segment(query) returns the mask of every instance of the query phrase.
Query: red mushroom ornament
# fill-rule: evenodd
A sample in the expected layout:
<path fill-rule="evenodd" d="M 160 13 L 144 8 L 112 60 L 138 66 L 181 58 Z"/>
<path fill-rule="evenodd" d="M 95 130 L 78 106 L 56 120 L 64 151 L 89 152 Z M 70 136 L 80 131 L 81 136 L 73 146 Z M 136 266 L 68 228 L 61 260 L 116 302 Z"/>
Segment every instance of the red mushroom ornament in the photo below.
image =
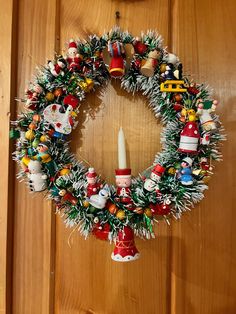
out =
<path fill-rule="evenodd" d="M 181 132 L 180 137 L 180 141 L 178 151 L 185 153 L 196 154 L 198 153 L 197 148 L 198 150 L 198 144 L 200 136 L 200 135 L 197 123 L 194 121 L 192 122 L 187 122 L 185 125 L 185 126 Z"/>

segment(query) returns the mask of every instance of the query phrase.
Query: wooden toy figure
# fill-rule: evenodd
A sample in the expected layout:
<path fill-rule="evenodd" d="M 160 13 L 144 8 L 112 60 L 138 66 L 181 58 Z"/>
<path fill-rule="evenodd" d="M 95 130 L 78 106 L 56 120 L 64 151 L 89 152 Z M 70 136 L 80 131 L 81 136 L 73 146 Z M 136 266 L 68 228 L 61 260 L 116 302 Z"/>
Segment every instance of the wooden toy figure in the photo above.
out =
<path fill-rule="evenodd" d="M 72 39 L 71 39 L 69 44 L 67 56 L 67 61 L 69 65 L 68 67 L 70 72 L 75 72 L 81 69 L 81 65 L 82 59 L 80 55 L 78 53 L 77 46 L 76 42 Z"/>
<path fill-rule="evenodd" d="M 56 167 L 54 162 L 51 157 L 51 156 L 48 152 L 50 143 L 46 142 L 43 142 L 39 144 L 37 148 L 38 152 L 38 154 L 37 155 L 32 157 L 33 160 L 37 160 L 43 162 L 41 163 L 45 164 L 45 165 L 49 172 L 51 177 L 53 177 L 54 176 L 56 171 Z"/>
<path fill-rule="evenodd" d="M 158 64 L 158 62 L 157 60 L 159 56 L 159 52 L 156 50 L 152 50 L 154 51 L 150 51 L 148 55 L 148 58 L 145 63 L 141 68 L 141 72 L 144 76 L 151 77 L 153 76 L 156 68 Z"/>
<path fill-rule="evenodd" d="M 108 191 L 104 189 L 101 189 L 98 194 L 92 195 L 88 200 L 90 204 L 94 207 L 98 209 L 101 209 L 105 208 L 106 203 L 109 195 Z"/>
<path fill-rule="evenodd" d="M 162 166 L 158 164 L 153 168 L 149 179 L 146 179 L 144 185 L 144 189 L 150 192 L 154 191 L 155 190 L 156 190 L 158 194 L 159 192 L 158 182 L 160 181 L 161 177 L 165 171 L 165 168 Z"/>
<path fill-rule="evenodd" d="M 66 60 L 62 57 L 60 57 L 56 60 L 58 61 L 54 64 L 52 61 L 48 61 L 48 64 L 51 74 L 56 77 L 60 75 L 64 75 L 63 69 L 66 67 Z"/>
<path fill-rule="evenodd" d="M 128 207 L 130 208 L 132 207 L 131 190 L 130 188 L 131 184 L 131 169 L 127 168 L 125 169 L 116 169 L 115 171 L 116 175 L 117 195 L 118 197 L 120 202 L 124 204 Z"/>
<path fill-rule="evenodd" d="M 59 191 L 59 195 L 63 198 L 62 199 L 63 202 L 67 202 L 73 205 L 76 205 L 78 203 L 78 199 L 74 196 L 73 195 L 73 194 L 69 192 L 65 189 L 63 189 Z"/>
<path fill-rule="evenodd" d="M 88 184 L 87 187 L 87 197 L 89 198 L 93 195 L 94 195 L 98 194 L 98 192 L 102 186 L 101 184 L 97 182 L 98 180 L 97 175 L 94 169 L 95 168 L 89 168 L 88 171 L 87 176 L 86 174 Z"/>
<path fill-rule="evenodd" d="M 112 77 L 116 78 L 121 77 L 124 75 L 125 69 L 124 59 L 125 57 L 125 52 L 124 47 L 122 43 L 118 41 L 111 43 L 111 41 L 109 41 L 108 44 L 108 51 L 111 57 L 110 65 L 109 68 L 109 72 Z"/>
<path fill-rule="evenodd" d="M 200 122 L 202 127 L 204 131 L 211 131 L 216 129 L 216 125 L 210 113 L 214 112 L 216 107 L 218 103 L 216 100 L 212 101 L 211 101 L 208 100 L 203 102 L 200 98 L 198 105 L 198 108 L 197 113 L 199 116 Z"/>
<path fill-rule="evenodd" d="M 30 160 L 28 164 L 28 171 L 27 175 L 29 180 L 29 186 L 31 191 L 38 192 L 45 190 L 47 187 L 47 176 L 46 174 L 42 172 L 42 166 L 40 162 L 41 161 L 34 160 Z"/>
<path fill-rule="evenodd" d="M 26 95 L 27 99 L 26 103 L 26 107 L 31 110 L 36 110 L 38 101 L 38 96 L 37 92 L 29 90 L 26 90 Z"/>
<path fill-rule="evenodd" d="M 180 170 L 178 170 L 176 171 L 178 180 L 180 181 L 182 185 L 187 185 L 185 186 L 191 185 L 193 184 L 193 180 L 191 167 L 193 162 L 193 161 L 191 158 L 187 157 L 182 160 L 182 161 Z"/>

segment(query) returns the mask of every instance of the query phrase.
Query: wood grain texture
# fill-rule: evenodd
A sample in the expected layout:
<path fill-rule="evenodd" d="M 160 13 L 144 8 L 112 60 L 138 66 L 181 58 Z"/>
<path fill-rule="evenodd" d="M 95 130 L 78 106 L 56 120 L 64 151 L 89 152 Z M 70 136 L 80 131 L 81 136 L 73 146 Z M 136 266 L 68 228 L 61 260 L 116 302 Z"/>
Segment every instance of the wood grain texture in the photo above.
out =
<path fill-rule="evenodd" d="M 12 100 L 11 98 L 12 80 L 11 71 L 12 73 L 12 42 L 11 40 L 12 36 L 13 14 L 13 1 L 0 1 L 0 38 L 1 42 L 0 57 L 4 62 L 1 62 L 0 67 L 0 106 L 1 110 L 0 119 L 0 151 L 4 153 L 1 163 L 0 194 L 0 275 L 0 313 L 4 314 L 10 311 L 10 305 L 9 303 L 11 299 L 11 276 L 8 271 L 8 269 L 11 265 L 11 258 L 8 254 L 8 249 L 11 245 L 11 235 L 10 235 L 12 220 L 12 213 L 11 202 L 9 199 L 9 194 L 13 191 L 9 189 L 9 172 L 10 174 L 9 168 L 12 164 L 9 160 L 10 156 L 9 151 L 9 125 Z"/>
<path fill-rule="evenodd" d="M 14 254 L 14 261 L 13 270 L 14 274 L 13 285 L 13 313 L 26 314 L 33 314 L 52 313 L 53 294 L 51 292 L 54 274 L 51 265 L 52 258 L 55 252 L 52 246 L 53 236 L 53 225 L 54 215 L 51 211 L 51 203 L 44 200 L 43 194 L 39 194 L 29 195 L 29 190 L 24 184 L 16 182 L 16 190 L 15 197 L 17 201 L 15 207 Z M 36 66 L 42 65 L 46 62 L 47 58 L 53 58 L 55 49 L 56 1 L 34 1 L 27 0 L 19 2 L 19 19 L 18 32 L 18 55 L 17 84 L 17 94 L 18 98 L 23 98 L 25 89 L 32 77 L 36 72 Z M 23 110 L 22 106 L 18 106 L 18 110 Z"/>
<path fill-rule="evenodd" d="M 236 189 L 235 181 L 236 135 L 236 101 L 236 92 L 234 87 L 236 82 L 235 66 L 236 30 L 235 16 L 236 1 L 197 1 L 177 0 L 175 4 L 173 18 L 173 49 L 180 57 L 183 62 L 185 71 L 193 74 L 199 82 L 206 82 L 214 88 L 214 96 L 221 101 L 217 110 L 226 128 L 228 139 L 223 148 L 224 162 L 216 165 L 214 170 L 215 174 L 210 182 L 206 197 L 190 214 L 184 216 L 180 223 L 172 224 L 173 251 L 172 288 L 172 313 L 176 314 L 195 313 L 207 314 L 236 313 L 236 287 L 235 283 L 236 273 L 235 267 L 236 255 L 236 231 L 234 226 L 235 216 Z"/>
<path fill-rule="evenodd" d="M 55 301 L 55 313 L 95 313 L 100 314 L 131 313 L 169 313 L 170 274 L 169 269 L 170 246 L 169 229 L 165 223 L 157 228 L 158 240 L 146 242 L 137 239 L 137 245 L 142 253 L 142 258 L 134 263 L 114 263 L 110 258 L 112 246 L 97 240 L 92 237 L 85 241 L 80 237 L 77 230 L 70 237 L 71 229 L 66 230 L 58 218 L 57 227 L 56 282 Z M 112 182 L 114 181 L 114 170 L 117 166 L 117 141 L 118 129 L 122 125 L 126 136 L 130 166 L 135 176 L 153 163 L 155 153 L 160 150 L 159 138 L 160 128 L 152 112 L 148 109 L 146 99 L 140 95 L 132 96 L 121 90 L 119 81 L 110 83 L 102 92 L 101 96 L 89 95 L 86 102 L 81 109 L 86 111 L 90 108 L 91 115 L 81 119 L 77 130 L 72 135 L 72 148 L 79 158 L 83 158 L 89 161 L 103 177 Z M 69 38 L 85 37 L 92 32 L 100 35 L 115 25 L 115 12 L 119 11 L 121 16 L 120 25 L 123 29 L 127 29 L 135 35 L 139 35 L 141 31 L 156 27 L 165 38 L 166 45 L 168 41 L 168 17 L 169 11 L 168 2 L 158 1 L 154 3 L 150 1 L 97 1 L 95 6 L 93 1 L 61 1 L 61 43 L 68 42 Z M 69 236 L 72 243 L 70 248 L 67 242 Z M 159 302 L 147 300 L 157 300 L 157 295 Z M 61 50 L 65 50 L 63 45 Z M 95 119 L 91 119 L 94 114 Z"/>
<path fill-rule="evenodd" d="M 228 141 L 223 145 L 224 162 L 217 165 L 205 200 L 190 213 L 185 214 L 179 222 L 172 222 L 171 228 L 162 223 L 156 227 L 157 239 L 149 241 L 135 241 L 142 255 L 140 261 L 125 264 L 112 262 L 110 258 L 112 246 L 91 237 L 85 241 L 76 230 L 66 229 L 59 216 L 55 219 L 51 211 L 51 204 L 43 199 L 43 195 L 30 196 L 24 184 L 15 183 L 15 203 L 13 283 L 13 314 L 81 314 L 85 313 L 108 314 L 128 313 L 133 314 L 236 314 L 236 280 L 235 213 L 236 189 L 234 165 L 236 156 L 235 59 L 234 55 L 236 31 L 235 18 L 236 4 L 234 0 L 217 1 L 208 0 L 136 1 L 100 0 L 96 1 L 56 0 L 19 1 L 18 14 L 19 25 L 15 29 L 19 51 L 12 51 L 11 34 L 12 1 L 1 1 L 0 20 L 0 37 L 4 48 L 0 52 L 3 62 L 0 66 L 0 103 L 1 107 L 0 124 L 0 150 L 6 153 L 1 163 L 0 198 L 0 313 L 6 313 L 6 266 L 7 262 L 6 243 L 8 198 L 12 196 L 7 186 L 9 149 L 8 138 L 8 116 L 11 87 L 11 54 L 17 56 L 17 96 L 21 97 L 37 65 L 45 64 L 46 59 L 52 58 L 57 45 L 61 40 L 61 51 L 65 52 L 65 44 L 71 37 L 80 38 L 93 33 L 100 35 L 115 25 L 115 11 L 121 12 L 120 26 L 137 36 L 143 30 L 156 28 L 163 36 L 166 43 L 174 53 L 178 54 L 184 65 L 184 72 L 191 75 L 199 82 L 207 82 L 215 89 L 214 96 L 220 100 L 218 110 L 228 135 Z M 140 95 L 131 96 L 120 89 L 118 82 L 113 82 L 98 95 L 89 95 L 80 109 L 90 113 L 79 119 L 79 127 L 73 134 L 71 147 L 78 157 L 89 161 L 103 177 L 113 182 L 113 170 L 117 166 L 116 147 L 117 130 L 121 124 L 124 128 L 128 144 L 129 162 L 135 175 L 153 162 L 154 154 L 160 149 L 159 136 L 161 127 L 145 104 L 147 100 Z M 54 257 L 55 261 L 55 291 L 54 286 Z"/>

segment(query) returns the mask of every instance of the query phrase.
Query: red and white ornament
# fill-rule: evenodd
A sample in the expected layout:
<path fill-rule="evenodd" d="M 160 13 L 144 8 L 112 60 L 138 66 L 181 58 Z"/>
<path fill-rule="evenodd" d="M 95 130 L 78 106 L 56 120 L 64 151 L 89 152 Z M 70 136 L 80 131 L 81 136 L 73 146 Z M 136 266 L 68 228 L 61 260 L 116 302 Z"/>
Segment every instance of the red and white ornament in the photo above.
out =
<path fill-rule="evenodd" d="M 110 229 L 111 231 L 110 225 L 107 223 L 106 223 L 102 225 L 101 225 L 100 222 L 96 223 L 95 224 L 92 231 L 93 235 L 97 238 L 101 240 L 105 240 L 105 241 L 109 239 Z"/>
<path fill-rule="evenodd" d="M 78 199 L 74 196 L 73 195 L 73 194 L 68 191 L 64 189 L 63 189 L 59 191 L 59 195 L 63 198 L 62 199 L 61 198 L 62 202 L 67 202 L 73 205 L 76 205 L 78 203 Z"/>
<path fill-rule="evenodd" d="M 134 51 L 136 54 L 143 55 L 146 53 L 147 49 L 147 45 L 142 42 L 137 36 L 133 41 L 132 43 L 134 48 Z"/>
<path fill-rule="evenodd" d="M 55 131 L 66 135 L 71 133 L 72 129 L 73 122 L 71 114 L 73 110 L 73 106 L 69 105 L 64 114 L 59 111 L 62 109 L 62 105 L 56 104 L 51 104 L 45 108 L 43 112 L 44 120 L 50 124 L 55 130 Z"/>
<path fill-rule="evenodd" d="M 119 199 L 120 202 L 126 205 L 128 206 L 126 207 L 131 207 L 132 203 L 131 194 L 131 188 L 130 190 L 131 182 L 131 169 L 127 168 L 125 169 L 116 169 L 115 171 L 116 175 L 117 195 Z"/>
<path fill-rule="evenodd" d="M 68 95 L 63 99 L 63 103 L 66 105 L 70 105 L 74 108 L 72 109 L 76 109 L 78 107 L 79 103 L 79 102 L 78 98 L 70 94 Z"/>
<path fill-rule="evenodd" d="M 81 69 L 81 65 L 82 59 L 78 53 L 77 46 L 76 42 L 72 39 L 71 39 L 69 44 L 68 51 L 67 61 L 69 65 L 69 67 L 68 65 L 69 71 L 75 72 L 80 70 Z"/>
<path fill-rule="evenodd" d="M 51 74 L 56 77 L 60 75 L 64 75 L 63 69 L 66 67 L 66 60 L 64 58 L 60 57 L 55 64 L 51 61 L 48 61 L 48 64 Z"/>
<path fill-rule="evenodd" d="M 111 59 L 109 67 L 109 72 L 111 76 L 116 78 L 121 77 L 124 75 L 125 71 L 125 66 L 124 62 L 125 52 L 123 44 L 119 41 L 116 41 L 112 43 L 110 40 L 108 43 L 108 51 L 111 57 Z"/>
<path fill-rule="evenodd" d="M 94 168 L 89 168 L 87 173 L 86 176 L 88 184 L 87 187 L 87 197 L 89 198 L 93 195 L 99 194 L 98 193 L 98 192 L 102 186 L 101 184 L 97 182 L 98 178 L 97 177 L 97 173 L 96 173 Z"/>
<path fill-rule="evenodd" d="M 204 145 L 209 145 L 210 143 L 210 134 L 211 133 L 208 132 L 204 133 L 202 138 L 201 139 L 201 144 Z"/>
<path fill-rule="evenodd" d="M 114 261 L 121 262 L 127 262 L 137 260 L 140 256 L 140 254 L 137 249 L 135 245 L 134 238 L 134 233 L 132 229 L 128 226 L 125 226 L 123 230 L 118 231 L 118 236 L 115 242 L 115 247 L 111 257 Z"/>
<path fill-rule="evenodd" d="M 158 164 L 152 169 L 151 175 L 150 173 L 150 178 L 146 179 L 144 185 L 144 189 L 150 192 L 154 191 L 155 189 L 159 194 L 159 190 L 158 183 L 160 180 L 162 176 L 165 171 L 165 167 L 162 166 Z"/>
<path fill-rule="evenodd" d="M 27 99 L 26 102 L 26 106 L 27 108 L 32 110 L 36 110 L 38 101 L 38 93 L 36 91 L 32 91 L 28 89 L 26 91 L 26 95 Z"/>
<path fill-rule="evenodd" d="M 164 216 L 169 214 L 171 210 L 170 204 L 172 203 L 169 200 L 163 203 L 151 204 L 149 206 L 154 216 L 155 215 L 162 215 Z"/>
<path fill-rule="evenodd" d="M 199 116 L 200 122 L 202 127 L 204 131 L 213 131 L 217 128 L 215 123 L 211 115 L 212 112 L 214 112 L 218 103 L 216 100 L 212 101 L 203 101 L 200 99 L 199 98 L 198 104 L 198 108 L 197 113 Z"/>
<path fill-rule="evenodd" d="M 194 121 L 192 122 L 187 122 L 185 125 L 185 126 L 181 132 L 180 137 L 180 141 L 178 151 L 185 153 L 195 154 L 198 153 L 198 144 L 200 137 L 200 135 L 197 123 Z"/>

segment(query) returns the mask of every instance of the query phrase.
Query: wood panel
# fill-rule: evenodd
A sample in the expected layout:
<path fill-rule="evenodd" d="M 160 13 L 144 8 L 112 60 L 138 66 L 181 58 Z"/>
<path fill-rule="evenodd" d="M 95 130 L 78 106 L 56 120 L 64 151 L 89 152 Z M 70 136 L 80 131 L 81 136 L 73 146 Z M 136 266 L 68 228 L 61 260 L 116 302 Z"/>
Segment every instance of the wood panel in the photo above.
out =
<path fill-rule="evenodd" d="M 137 245 L 142 253 L 142 257 L 138 262 L 125 264 L 114 263 L 110 258 L 112 246 L 92 238 L 84 241 L 76 230 L 70 237 L 71 229 L 65 230 L 59 218 L 57 224 L 56 286 L 55 313 L 98 313 L 102 314 L 123 313 L 169 313 L 169 307 L 170 275 L 169 268 L 169 253 L 170 247 L 169 228 L 164 224 L 157 228 L 158 239 L 147 242 L 137 240 Z M 89 116 L 81 121 L 76 132 L 72 135 L 73 143 L 72 148 L 77 154 L 78 158 L 83 158 L 89 161 L 103 177 L 113 183 L 114 177 L 114 170 L 117 166 L 117 141 L 118 127 L 122 125 L 127 139 L 130 165 L 135 175 L 153 162 L 155 153 L 160 150 L 159 141 L 160 128 L 152 114 L 145 105 L 146 100 L 140 95 L 133 97 L 120 89 L 119 81 L 110 83 L 100 99 L 93 95 L 89 96 L 82 110 L 90 106 L 95 111 L 95 120 Z M 167 45 L 169 28 L 168 22 L 169 12 L 168 2 L 160 1 L 107 1 L 87 1 L 71 1 L 61 1 L 61 43 L 68 42 L 69 38 L 83 37 L 91 33 L 96 33 L 100 35 L 115 25 L 115 12 L 119 11 L 121 16 L 120 25 L 123 30 L 127 29 L 135 35 L 139 35 L 141 31 L 156 27 L 164 37 Z M 71 241 L 71 249 L 67 242 L 69 236 Z M 62 50 L 66 49 L 62 45 Z"/>
<path fill-rule="evenodd" d="M 235 14 L 236 6 L 235 1 L 197 1 L 177 0 L 174 7 L 172 36 L 173 40 L 173 49 L 182 59 L 185 73 L 192 73 L 199 82 L 206 82 L 214 88 L 214 96 L 221 101 L 217 110 L 220 114 L 227 131 L 228 139 L 223 148 L 224 162 L 216 165 L 214 170 L 215 174 L 209 184 L 210 190 L 206 192 L 206 199 L 188 215 L 184 216 L 182 220 L 172 225 L 173 255 L 172 284 L 172 313 L 180 314 L 195 313 L 207 314 L 236 313 L 236 287 L 235 283 L 236 273 L 235 267 L 236 255 L 236 230 L 234 226 L 235 216 L 235 163 L 236 153 L 236 113 L 235 108 L 236 92 L 234 87 L 236 83 L 235 64 L 236 32 Z"/>
<path fill-rule="evenodd" d="M 13 283 L 13 313 L 32 314 L 52 313 L 53 301 L 53 283 L 54 275 L 52 262 L 55 253 L 52 245 L 53 241 L 54 215 L 51 211 L 51 203 L 44 200 L 43 194 L 39 194 L 29 195 L 29 189 L 23 184 L 16 181 L 16 191 L 15 196 L 16 200 L 15 209 L 14 248 Z M 17 89 L 17 97 L 22 99 L 26 87 L 36 72 L 36 67 L 44 64 L 48 58 L 53 58 L 55 49 L 56 27 L 56 1 L 36 0 L 37 1 L 24 0 L 19 2 L 18 15 L 19 22 L 18 26 Z M 17 110 L 22 110 L 23 106 L 19 106 Z"/>
<path fill-rule="evenodd" d="M 51 204 L 45 201 L 42 195 L 30 196 L 24 184 L 15 183 L 14 198 L 15 202 L 13 254 L 13 313 L 26 314 L 54 313 L 70 314 L 85 313 L 114 314 L 118 313 L 173 314 L 232 314 L 236 312 L 235 229 L 235 195 L 234 164 L 236 148 L 235 123 L 236 115 L 234 86 L 236 82 L 234 54 L 236 32 L 234 15 L 236 4 L 234 0 L 210 0 L 136 1 L 100 0 L 96 1 L 54 0 L 21 0 L 18 5 L 18 17 L 14 20 L 12 1 L 1 2 L 0 18 L 1 56 L 0 77 L 1 81 L 0 98 L 1 111 L 0 122 L 1 133 L 0 150 L 5 152 L 1 162 L 0 199 L 1 204 L 0 213 L 0 313 L 6 313 L 6 301 L 7 269 L 11 268 L 11 260 L 7 254 L 7 214 L 13 218 L 13 208 L 8 208 L 13 189 L 12 185 L 9 193 L 7 181 L 9 172 L 8 116 L 10 97 L 14 95 L 13 78 L 17 78 L 17 97 L 22 97 L 26 86 L 37 65 L 44 64 L 47 58 L 51 58 L 61 40 L 60 50 L 65 52 L 64 44 L 70 37 L 78 38 L 93 33 L 102 34 L 115 24 L 115 11 L 121 13 L 120 26 L 136 35 L 142 30 L 157 28 L 172 51 L 179 55 L 184 65 L 184 73 L 192 74 L 196 81 L 209 83 L 215 90 L 214 95 L 221 101 L 218 109 L 227 131 L 228 139 L 223 148 L 224 162 L 216 165 L 214 175 L 204 201 L 190 213 L 183 216 L 181 221 L 173 222 L 170 229 L 163 223 L 156 227 L 158 239 L 149 241 L 136 241 L 142 256 L 138 262 L 123 264 L 110 261 L 111 245 L 91 238 L 85 241 L 76 230 L 66 229 L 59 216 L 55 219 L 51 211 Z M 128 144 L 130 165 L 135 175 L 152 162 L 153 156 L 159 149 L 159 133 L 161 128 L 145 105 L 146 101 L 140 94 L 133 97 L 120 90 L 119 82 L 112 82 L 103 92 L 103 96 L 89 95 L 81 110 L 91 107 L 94 118 L 90 115 L 80 120 L 77 131 L 72 135 L 72 149 L 78 157 L 89 161 L 103 177 L 113 182 L 113 171 L 117 164 L 116 155 L 116 136 L 120 124 L 124 128 Z M 12 55 L 17 57 L 17 73 L 12 73 Z M 12 30 L 18 42 L 11 41 Z M 18 18 L 18 27 L 13 26 Z"/>
<path fill-rule="evenodd" d="M 13 20 L 14 10 L 14 5 L 13 1 L 0 1 L 0 30 L 1 46 L 5 48 L 0 50 L 0 57 L 2 61 L 0 65 L 0 106 L 1 110 L 0 119 L 0 151 L 3 152 L 3 157 L 1 161 L 0 196 L 0 265 L 0 313 L 6 313 L 11 311 L 11 265 L 12 259 L 11 255 L 12 245 L 12 227 L 13 223 L 12 208 L 12 201 L 9 195 L 14 191 L 9 188 L 12 181 L 8 179 L 11 173 L 10 166 L 12 166 L 11 157 L 9 153 L 10 146 L 9 143 L 9 131 L 10 113 L 13 106 L 12 96 L 11 93 L 14 88 L 11 75 L 13 67 L 12 50 L 15 46 L 12 41 Z"/>

